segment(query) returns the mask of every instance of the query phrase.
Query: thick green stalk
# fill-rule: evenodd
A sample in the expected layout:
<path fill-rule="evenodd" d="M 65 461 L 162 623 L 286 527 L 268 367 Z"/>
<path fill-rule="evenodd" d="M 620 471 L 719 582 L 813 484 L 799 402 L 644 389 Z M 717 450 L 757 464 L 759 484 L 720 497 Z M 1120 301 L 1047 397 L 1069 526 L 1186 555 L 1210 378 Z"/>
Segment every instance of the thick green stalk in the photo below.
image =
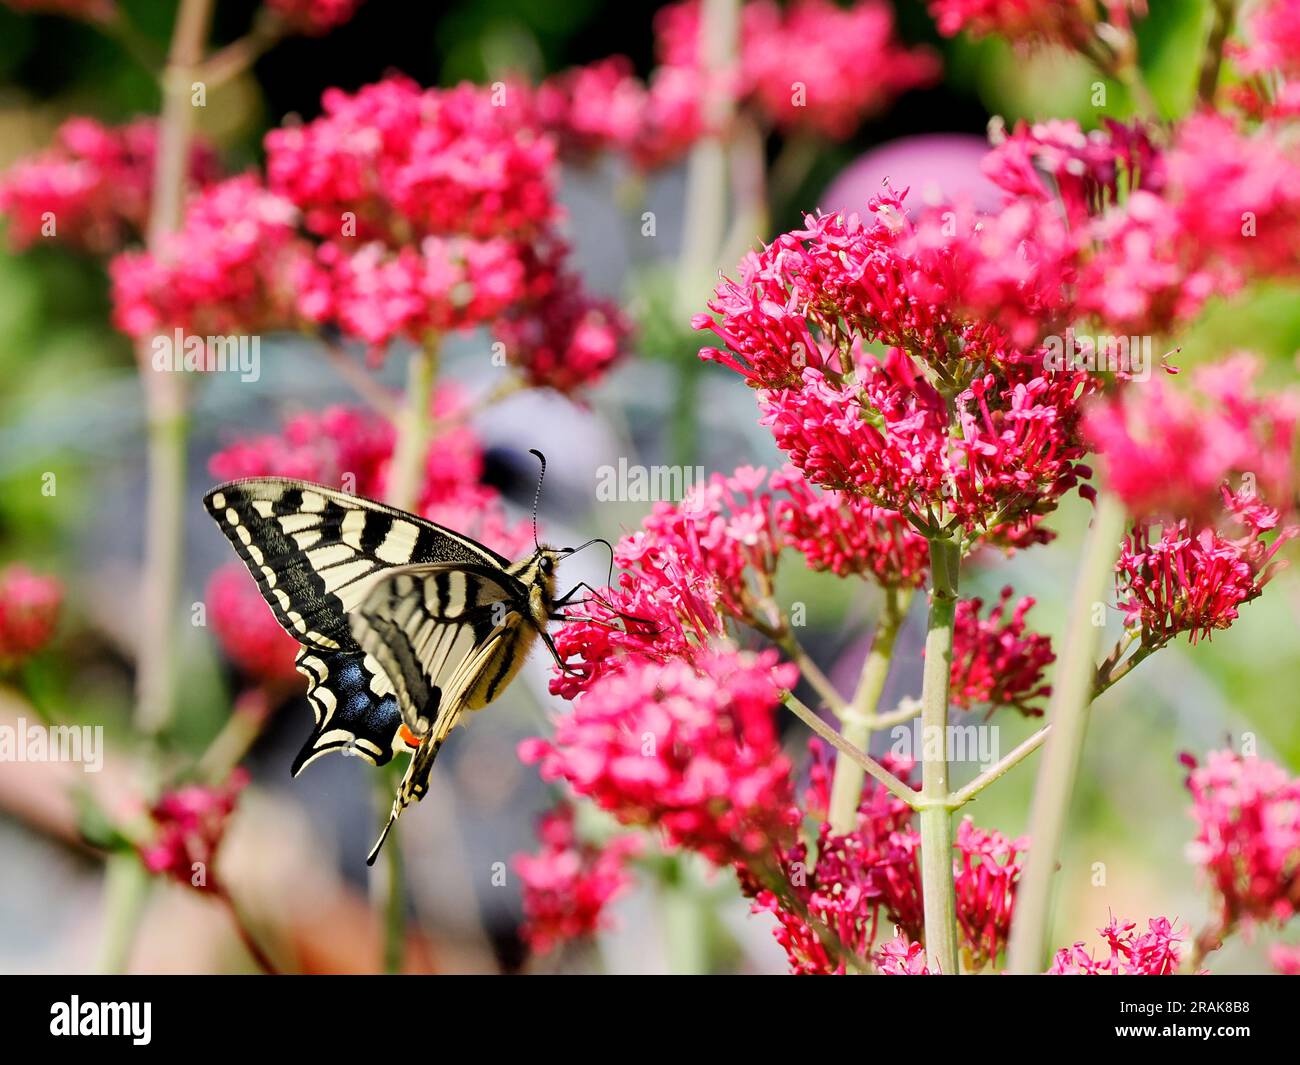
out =
<path fill-rule="evenodd" d="M 155 735 L 167 726 L 173 712 L 178 602 L 183 564 L 184 505 L 187 452 L 187 388 L 183 374 L 154 369 L 150 361 L 151 344 L 141 341 L 137 353 L 146 402 L 148 485 L 136 685 L 137 689 L 136 724 L 143 733 Z M 176 18 L 166 67 L 161 76 L 163 97 L 148 230 L 149 252 L 164 255 L 166 237 L 180 226 L 186 192 L 188 162 L 194 111 L 190 98 L 192 77 L 201 61 L 211 18 L 212 0 L 183 0 Z"/>
<path fill-rule="evenodd" d="M 386 495 L 388 504 L 403 510 L 413 510 L 418 502 L 425 475 L 432 428 L 432 397 L 438 369 L 437 340 L 432 338 L 426 345 L 412 355 L 408 370 L 408 380 L 403 409 L 399 413 L 396 426 L 397 437 L 391 462 Z"/>
<path fill-rule="evenodd" d="M 876 712 L 889 672 L 896 638 L 906 609 L 907 595 L 896 589 L 887 589 L 885 602 L 872 646 L 863 667 L 857 690 L 842 721 L 841 736 L 856 748 L 866 751 L 877 722 Z M 862 767 L 849 758 L 837 758 L 832 783 L 829 818 L 833 832 L 844 834 L 854 830 L 865 777 Z"/>
<path fill-rule="evenodd" d="M 1031 843 L 1025 874 L 1019 885 L 1008 951 L 1008 971 L 1020 974 L 1042 972 L 1054 871 L 1075 785 L 1086 730 L 1087 710 L 1094 692 L 1097 648 L 1101 629 L 1093 623 L 1094 604 L 1105 598 L 1125 520 L 1124 509 L 1115 498 L 1103 495 L 1098 499 L 1093 523 L 1077 579 L 1068 628 L 1046 718 L 1051 730 L 1046 738 L 1032 804 L 1029 831 Z"/>
<path fill-rule="evenodd" d="M 101 973 L 114 975 L 124 973 L 130 961 L 130 953 L 149 897 L 151 882 L 147 872 L 136 854 L 132 852 L 117 852 L 107 856 L 105 872 L 105 924 L 98 966 Z"/>
<path fill-rule="evenodd" d="M 922 804 L 920 813 L 922 889 L 927 957 L 930 968 L 951 976 L 959 973 L 949 785 L 947 754 L 947 727 L 955 611 L 957 602 L 961 551 L 959 542 L 946 537 L 930 539 L 931 585 L 922 692 L 921 739 L 922 761 Z"/>

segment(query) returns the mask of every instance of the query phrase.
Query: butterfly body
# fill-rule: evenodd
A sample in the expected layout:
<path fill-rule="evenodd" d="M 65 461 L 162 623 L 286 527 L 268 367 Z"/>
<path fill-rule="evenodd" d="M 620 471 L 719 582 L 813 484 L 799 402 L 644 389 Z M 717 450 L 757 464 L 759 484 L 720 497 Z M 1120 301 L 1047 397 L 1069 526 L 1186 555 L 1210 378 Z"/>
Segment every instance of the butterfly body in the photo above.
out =
<path fill-rule="evenodd" d="M 416 516 L 324 486 L 280 478 L 257 478 L 220 484 L 205 497 L 205 505 L 251 573 L 281 626 L 302 645 L 295 664 L 306 677 L 316 727 L 291 767 L 295 775 L 321 755 L 338 749 L 382 766 L 398 753 L 411 752 L 411 760 L 397 793 L 390 818 L 368 861 L 372 861 L 401 810 L 427 793 L 429 772 L 443 741 L 465 713 L 488 705 L 509 685 L 540 636 L 554 652 L 546 628 L 555 605 L 555 570 L 566 552 L 540 546 L 527 558 L 512 562 L 471 539 Z"/>

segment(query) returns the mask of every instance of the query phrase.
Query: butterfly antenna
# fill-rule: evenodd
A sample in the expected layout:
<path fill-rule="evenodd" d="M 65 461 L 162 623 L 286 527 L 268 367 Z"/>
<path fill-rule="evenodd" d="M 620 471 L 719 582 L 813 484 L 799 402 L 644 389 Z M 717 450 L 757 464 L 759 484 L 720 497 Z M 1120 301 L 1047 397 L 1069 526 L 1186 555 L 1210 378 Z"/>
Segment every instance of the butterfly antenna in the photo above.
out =
<path fill-rule="evenodd" d="M 540 551 L 540 545 L 538 535 L 538 512 L 541 490 L 546 471 L 546 458 L 538 449 L 529 449 L 529 453 L 537 457 L 541 467 L 537 483 L 533 508 L 533 527 L 535 547 Z"/>

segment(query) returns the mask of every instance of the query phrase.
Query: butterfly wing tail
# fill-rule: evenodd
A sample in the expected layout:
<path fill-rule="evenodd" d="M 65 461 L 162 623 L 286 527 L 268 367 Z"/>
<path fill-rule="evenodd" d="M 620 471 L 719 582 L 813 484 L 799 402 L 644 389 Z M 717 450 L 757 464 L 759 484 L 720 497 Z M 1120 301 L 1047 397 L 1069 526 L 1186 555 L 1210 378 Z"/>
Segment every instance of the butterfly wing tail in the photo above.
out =
<path fill-rule="evenodd" d="M 452 719 L 428 737 L 414 753 L 405 775 L 397 791 L 388 819 L 366 861 L 367 866 L 372 866 L 396 822 L 406 807 L 421 800 L 427 792 L 430 773 L 438 753 L 457 716 L 453 714 Z"/>

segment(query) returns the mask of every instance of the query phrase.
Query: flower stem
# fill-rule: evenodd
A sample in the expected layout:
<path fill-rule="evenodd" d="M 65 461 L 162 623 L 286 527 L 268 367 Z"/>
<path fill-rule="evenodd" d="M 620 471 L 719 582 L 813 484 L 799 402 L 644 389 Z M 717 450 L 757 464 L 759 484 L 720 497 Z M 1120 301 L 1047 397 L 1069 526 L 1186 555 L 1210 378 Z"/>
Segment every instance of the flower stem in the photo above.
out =
<path fill-rule="evenodd" d="M 1237 0 L 1211 0 L 1212 21 L 1198 80 L 1198 98 L 1202 104 L 1213 104 L 1218 86 L 1225 44 L 1232 31 L 1236 14 Z"/>
<path fill-rule="evenodd" d="M 408 371 L 408 380 L 404 406 L 399 414 L 396 426 L 397 437 L 390 466 L 386 496 L 388 504 L 403 510 L 413 510 L 418 503 L 426 468 L 432 424 L 432 396 L 437 375 L 438 347 L 436 337 L 412 355 Z"/>
<path fill-rule="evenodd" d="M 952 850 L 953 846 L 947 760 L 947 725 L 951 672 L 954 620 L 957 601 L 961 550 L 959 541 L 947 537 L 930 539 L 931 592 L 922 687 L 922 806 L 920 810 L 921 865 L 926 946 L 929 965 L 946 975 L 959 974 Z"/>
<path fill-rule="evenodd" d="M 265 975 L 279 975 L 279 969 L 253 934 L 241 910 L 222 883 L 213 887 L 213 893 L 223 905 L 229 914 L 241 942 L 259 968 Z"/>
<path fill-rule="evenodd" d="M 1025 874 L 1018 889 L 1015 916 L 1008 948 L 1008 971 L 1023 974 L 1042 971 L 1054 871 L 1079 767 L 1089 704 L 1093 696 L 1096 670 L 1095 659 L 1100 630 L 1092 623 L 1093 606 L 1104 596 L 1125 522 L 1123 506 L 1113 497 L 1103 494 L 1098 499 L 1092 528 L 1079 571 L 1062 656 L 1046 716 L 1050 730 L 1039 767 L 1030 820 L 1031 847 Z"/>
<path fill-rule="evenodd" d="M 148 478 L 140 624 L 138 641 L 136 722 L 141 731 L 152 736 L 165 728 L 173 713 L 176 642 L 176 613 L 183 563 L 184 501 L 187 452 L 186 383 L 182 374 L 153 370 L 149 357 L 152 345 L 142 342 L 136 351 L 144 386 L 147 424 Z M 166 237 L 181 225 L 194 111 L 189 98 L 193 72 L 201 61 L 211 16 L 212 0 L 183 0 L 177 16 L 162 82 L 163 101 L 154 171 L 147 246 L 153 255 L 164 254 Z"/>
<path fill-rule="evenodd" d="M 1030 736 L 1000 760 L 950 796 L 950 807 L 954 810 L 975 798 L 982 791 L 1001 777 L 1035 751 L 1044 743 L 1051 729 L 1051 725 L 1045 725 Z"/>
<path fill-rule="evenodd" d="M 894 795 L 910 805 L 915 805 L 918 796 L 909 786 L 859 748 L 845 740 L 842 736 L 829 726 L 812 710 L 789 691 L 783 694 L 783 702 L 805 724 L 846 758 L 852 760 Z"/>
<path fill-rule="evenodd" d="M 876 711 L 889 673 L 896 638 L 904 616 L 909 594 L 890 587 L 886 592 L 885 602 L 872 646 L 864 664 L 856 692 L 843 719 L 841 734 L 845 741 L 864 751 L 869 745 L 871 736 L 877 725 Z M 855 828 L 865 775 L 862 767 L 849 758 L 838 758 L 835 765 L 830 798 L 829 821 L 833 832 L 844 835 Z"/>
<path fill-rule="evenodd" d="M 120 974 L 126 971 L 130 958 L 130 950 L 140 923 L 152 884 L 147 872 L 134 852 L 124 851 L 109 855 L 106 862 L 105 913 L 106 926 L 100 950 L 99 971 L 105 974 Z"/>

